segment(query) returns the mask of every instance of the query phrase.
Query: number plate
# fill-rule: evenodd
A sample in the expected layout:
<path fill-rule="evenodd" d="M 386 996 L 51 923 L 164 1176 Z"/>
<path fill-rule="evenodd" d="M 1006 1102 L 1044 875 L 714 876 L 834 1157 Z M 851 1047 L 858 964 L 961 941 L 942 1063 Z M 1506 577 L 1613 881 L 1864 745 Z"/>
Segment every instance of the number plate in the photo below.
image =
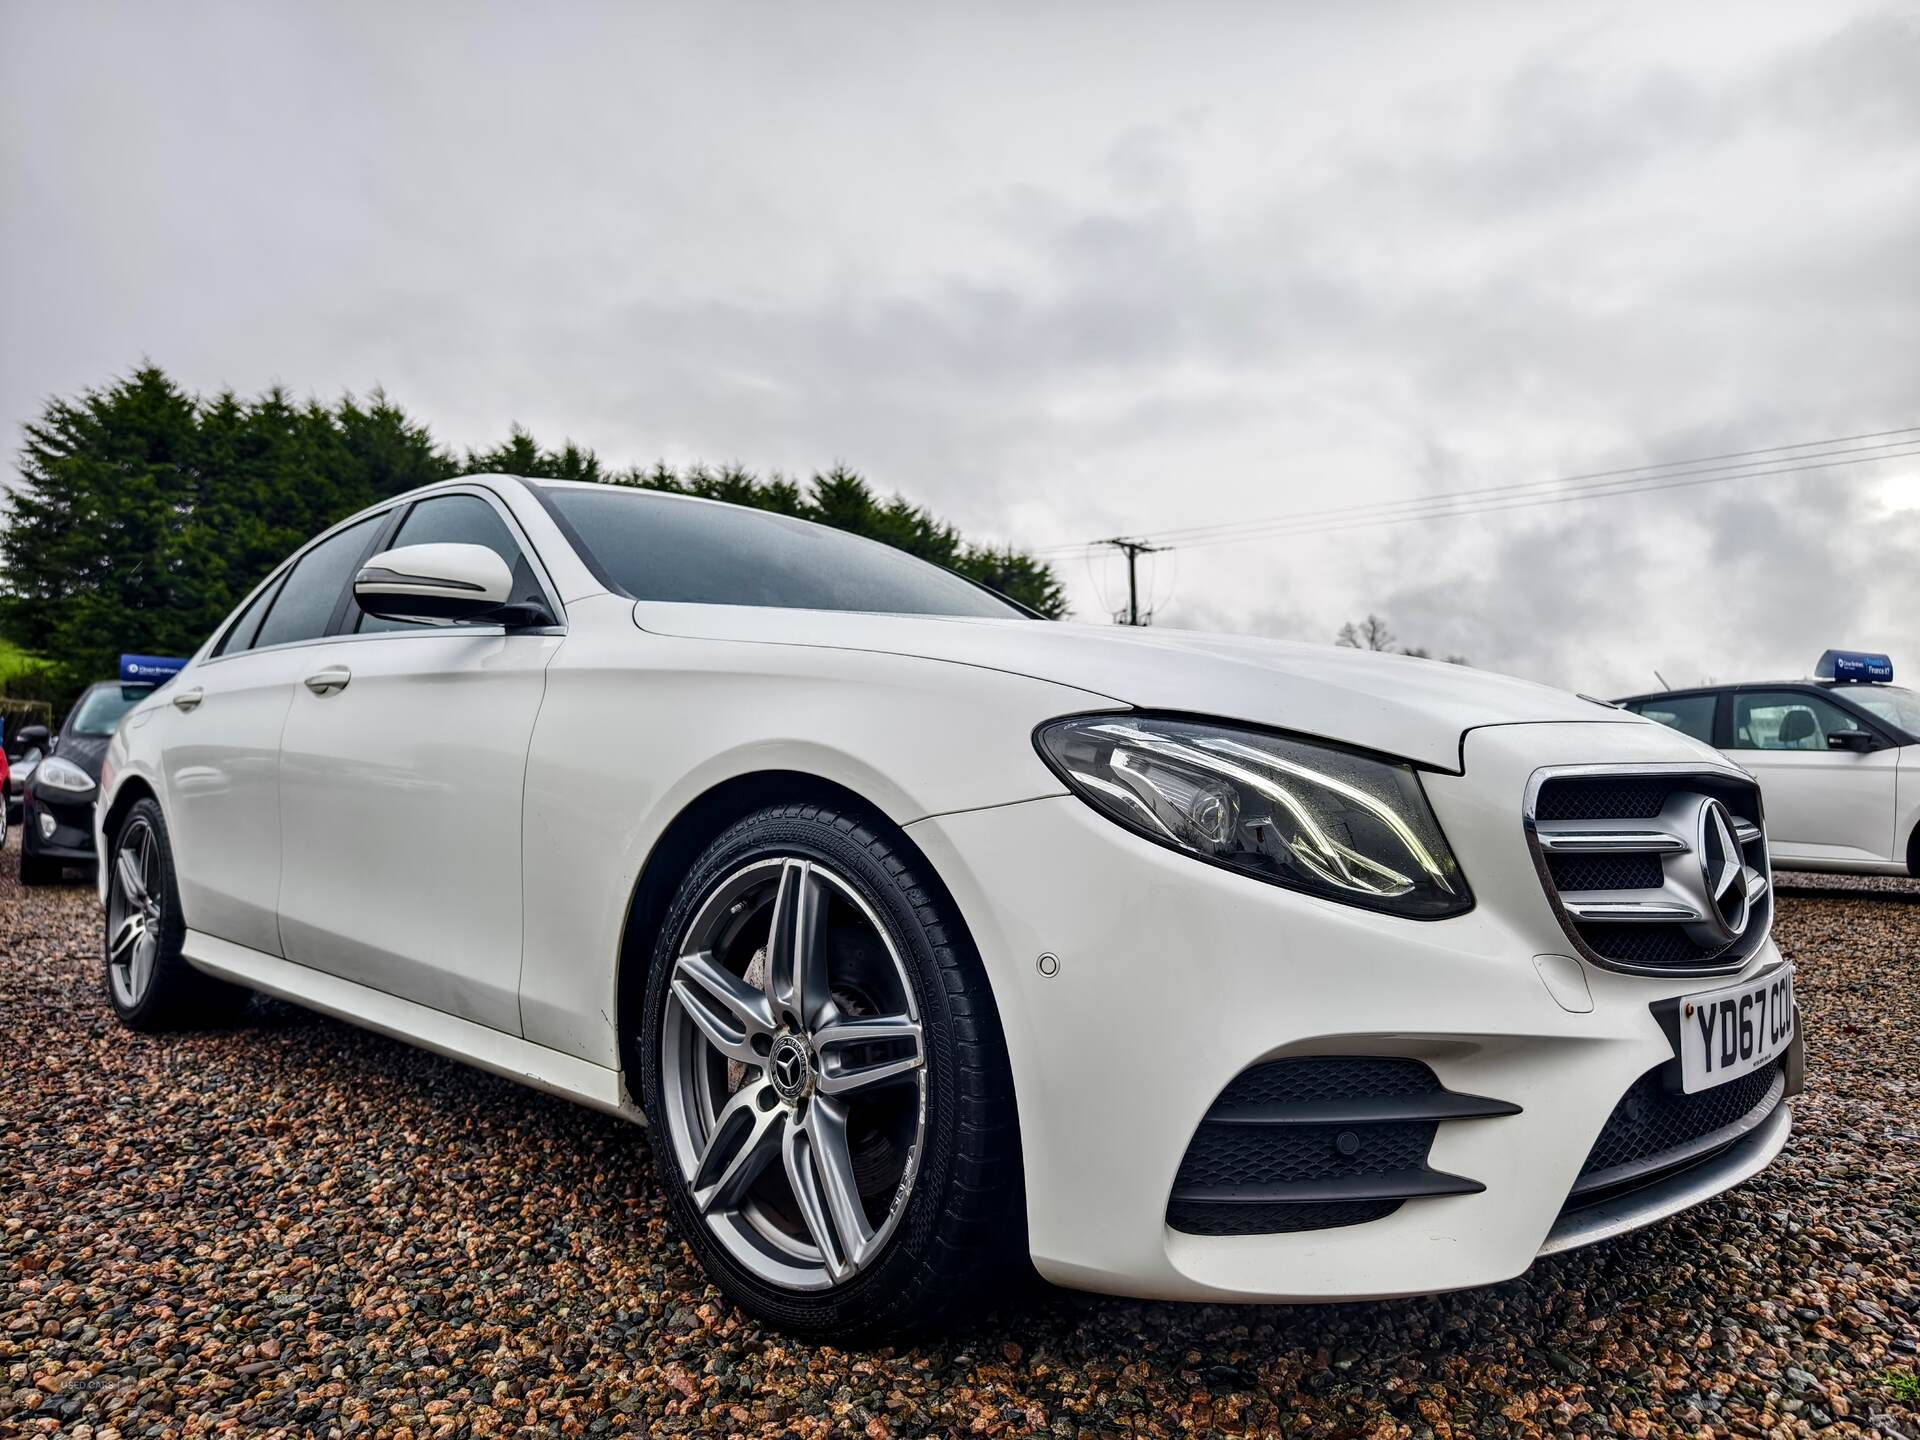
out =
<path fill-rule="evenodd" d="M 1745 1076 L 1769 1064 L 1785 1051 L 1794 1034 L 1793 971 L 1789 966 L 1752 982 L 1683 998 L 1680 1007 L 1680 1045 L 1685 1093 L 1699 1092 Z"/>

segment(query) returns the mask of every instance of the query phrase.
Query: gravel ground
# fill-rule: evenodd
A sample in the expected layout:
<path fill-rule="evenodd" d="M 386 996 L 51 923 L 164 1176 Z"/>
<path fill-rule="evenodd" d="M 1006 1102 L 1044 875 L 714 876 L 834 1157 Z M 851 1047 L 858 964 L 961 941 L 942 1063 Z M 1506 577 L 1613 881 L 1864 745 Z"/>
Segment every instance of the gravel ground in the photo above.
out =
<path fill-rule="evenodd" d="M 933 1434 L 1420 1436 L 1881 1433 L 1920 1440 L 1920 1183 L 1920 886 L 1851 895 L 1841 882 L 1787 882 L 1777 934 L 1799 966 L 1811 1070 L 1791 1147 L 1767 1174 L 1734 1195 L 1624 1240 L 1541 1263 L 1526 1278 L 1486 1290 L 1416 1301 L 1286 1309 L 1147 1305 L 1069 1295 L 1037 1285 L 974 1327 L 932 1345 L 858 1354 L 790 1342 L 730 1312 L 665 1225 L 644 1132 L 336 1023 L 262 1000 L 240 1029 L 149 1040 L 115 1027 L 99 991 L 93 897 L 82 886 L 23 893 L 0 865 L 0 1202 L 0 1432 L 110 1436 L 242 1433 L 452 1435 L 654 1433 L 910 1436 Z"/>

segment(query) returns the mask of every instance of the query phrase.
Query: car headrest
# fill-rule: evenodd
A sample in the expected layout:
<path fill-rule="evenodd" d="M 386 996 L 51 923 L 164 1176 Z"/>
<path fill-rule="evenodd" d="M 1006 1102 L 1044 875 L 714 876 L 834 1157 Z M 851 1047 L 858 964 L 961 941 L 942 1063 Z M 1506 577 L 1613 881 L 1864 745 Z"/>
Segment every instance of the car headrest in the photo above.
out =
<path fill-rule="evenodd" d="M 1787 712 L 1782 721 L 1779 733 L 1781 744 L 1792 744 L 1806 741 L 1816 735 L 1816 725 L 1812 712 L 1805 708 L 1796 708 Z"/>

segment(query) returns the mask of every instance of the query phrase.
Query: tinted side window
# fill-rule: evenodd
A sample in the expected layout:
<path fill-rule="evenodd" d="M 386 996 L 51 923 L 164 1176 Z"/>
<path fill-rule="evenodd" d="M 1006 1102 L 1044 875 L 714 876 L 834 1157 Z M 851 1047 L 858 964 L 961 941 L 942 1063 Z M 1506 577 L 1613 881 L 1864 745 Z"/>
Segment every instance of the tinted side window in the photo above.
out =
<path fill-rule="evenodd" d="M 461 494 L 429 498 L 414 505 L 385 548 L 432 543 L 457 543 L 484 546 L 502 557 L 513 573 L 513 603 L 543 600 L 535 574 L 505 522 L 488 502 L 478 496 Z M 365 633 L 406 629 L 433 628 L 414 622 L 387 619 L 364 614 L 359 615 L 358 631 Z"/>
<path fill-rule="evenodd" d="M 321 637 L 325 631 L 333 611 L 353 573 L 357 570 L 385 517 L 377 515 L 340 531 L 309 551 L 299 560 L 281 586 L 255 639 L 255 646 L 262 647 Z"/>
<path fill-rule="evenodd" d="M 284 576 L 263 588 L 249 603 L 223 636 L 212 653 L 218 655 L 243 652 L 254 646 L 262 623 L 283 580 Z"/>
<path fill-rule="evenodd" d="M 1717 697 L 1709 695 L 1649 699 L 1633 706 L 1637 713 L 1706 743 L 1713 743 L 1713 723 Z"/>
<path fill-rule="evenodd" d="M 907 614 L 1024 618 L 1023 613 L 986 589 L 890 546 L 776 513 L 674 497 L 611 485 L 581 487 L 553 486 L 539 492 L 603 575 L 635 599 L 698 603 Z"/>
<path fill-rule="evenodd" d="M 1772 750 L 1828 750 L 1827 736 L 1835 731 L 1859 729 L 1859 722 L 1819 696 L 1804 692 L 1749 692 L 1734 695 L 1734 743 L 1737 748 Z"/>

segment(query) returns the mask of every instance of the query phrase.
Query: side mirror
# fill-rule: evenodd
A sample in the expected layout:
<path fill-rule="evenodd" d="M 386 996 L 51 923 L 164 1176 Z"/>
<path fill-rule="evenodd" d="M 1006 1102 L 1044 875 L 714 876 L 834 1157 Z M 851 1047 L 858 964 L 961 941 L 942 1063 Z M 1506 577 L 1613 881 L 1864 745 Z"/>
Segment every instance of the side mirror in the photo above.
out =
<path fill-rule="evenodd" d="M 1874 737 L 1866 731 L 1858 729 L 1845 729 L 1829 732 L 1827 736 L 1827 744 L 1830 749 L 1866 752 L 1875 748 Z"/>
<path fill-rule="evenodd" d="M 486 617 L 507 605 L 512 595 L 512 574 L 503 558 L 485 546 L 451 543 L 435 543 L 400 547 L 373 556 L 354 578 L 354 598 L 362 611 L 380 618 L 442 625 Z"/>
<path fill-rule="evenodd" d="M 33 749 L 45 749 L 49 743 L 50 735 L 47 727 L 35 724 L 22 727 L 15 735 L 9 748 L 20 754 Z"/>

